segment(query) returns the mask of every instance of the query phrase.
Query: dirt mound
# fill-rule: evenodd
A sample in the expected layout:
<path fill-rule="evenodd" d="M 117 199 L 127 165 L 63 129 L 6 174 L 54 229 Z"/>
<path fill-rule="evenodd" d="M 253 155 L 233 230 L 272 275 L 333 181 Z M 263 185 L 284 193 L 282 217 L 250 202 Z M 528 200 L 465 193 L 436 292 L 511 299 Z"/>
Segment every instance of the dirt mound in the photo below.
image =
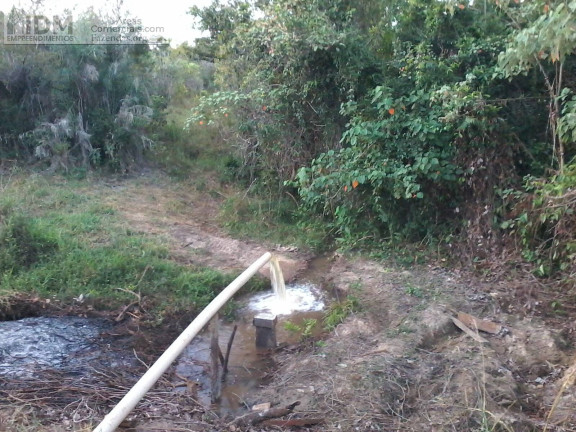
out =
<path fill-rule="evenodd" d="M 275 380 L 252 403 L 267 401 L 280 404 L 299 399 L 301 413 L 325 416 L 323 430 L 336 431 L 378 430 L 435 431 L 538 431 L 544 429 L 545 417 L 564 383 L 575 379 L 573 368 L 565 370 L 570 364 L 570 352 L 557 333 L 534 319 L 520 319 L 501 313 L 485 287 L 439 269 L 424 268 L 410 271 L 394 269 L 381 264 L 359 259 L 348 260 L 340 258 L 333 263 L 326 279 L 338 292 L 352 293 L 359 298 L 364 310 L 344 322 L 321 344 L 302 352 L 283 353 Z M 497 335 L 483 334 L 488 343 L 480 343 L 458 329 L 452 321 L 455 310 L 461 310 L 502 324 L 502 331 Z M 574 431 L 575 415 L 573 411 L 574 393 L 566 391 L 558 401 L 547 431 Z"/>

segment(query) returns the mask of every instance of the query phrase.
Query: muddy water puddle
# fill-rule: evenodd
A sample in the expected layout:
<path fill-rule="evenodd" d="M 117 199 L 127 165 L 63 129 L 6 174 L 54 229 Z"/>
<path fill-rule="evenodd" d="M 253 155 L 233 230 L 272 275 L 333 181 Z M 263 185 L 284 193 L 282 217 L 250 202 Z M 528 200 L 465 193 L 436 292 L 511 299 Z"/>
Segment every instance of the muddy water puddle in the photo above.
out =
<path fill-rule="evenodd" d="M 317 286 L 309 283 L 286 285 L 287 298 L 281 301 L 271 292 L 263 292 L 240 299 L 239 317 L 233 322 L 220 321 L 219 340 L 222 351 L 226 352 L 226 348 L 235 324 L 237 328 L 231 349 L 227 376 L 222 388 L 222 394 L 220 404 L 212 407 L 224 415 L 235 415 L 246 409 L 248 395 L 264 383 L 274 369 L 274 364 L 269 352 L 255 347 L 256 331 L 252 323 L 253 316 L 263 313 L 270 313 L 278 316 L 277 333 L 278 344 L 291 344 L 299 341 L 301 335 L 297 332 L 286 330 L 285 325 L 288 321 L 297 327 L 302 326 L 305 321 L 312 319 L 321 320 L 325 304 L 322 293 Z M 206 406 L 210 405 L 211 396 L 210 375 L 210 334 L 205 332 L 194 339 L 181 356 L 176 367 L 176 375 L 182 390 L 195 392 L 199 402 Z"/>

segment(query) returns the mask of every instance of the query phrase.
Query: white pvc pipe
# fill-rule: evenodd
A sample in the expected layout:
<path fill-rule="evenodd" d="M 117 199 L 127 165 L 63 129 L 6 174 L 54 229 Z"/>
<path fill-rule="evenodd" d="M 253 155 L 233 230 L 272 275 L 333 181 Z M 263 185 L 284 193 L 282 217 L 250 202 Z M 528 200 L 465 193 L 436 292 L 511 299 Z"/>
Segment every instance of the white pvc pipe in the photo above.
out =
<path fill-rule="evenodd" d="M 217 296 L 211 302 L 192 322 L 149 369 L 133 387 L 92 432 L 114 432 L 121 423 L 173 362 L 219 310 L 260 268 L 270 261 L 272 256 L 268 251 L 258 259 L 231 283 Z"/>

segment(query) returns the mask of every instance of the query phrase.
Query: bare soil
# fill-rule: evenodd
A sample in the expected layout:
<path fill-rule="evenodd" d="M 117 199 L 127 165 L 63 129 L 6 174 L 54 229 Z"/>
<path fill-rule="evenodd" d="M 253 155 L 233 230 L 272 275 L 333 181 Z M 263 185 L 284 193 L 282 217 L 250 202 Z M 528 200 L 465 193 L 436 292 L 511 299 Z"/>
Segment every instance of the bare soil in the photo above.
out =
<path fill-rule="evenodd" d="M 280 407 L 300 402 L 288 419 L 322 419 L 321 425 L 298 426 L 300 430 L 327 431 L 576 431 L 576 369 L 574 359 L 574 315 L 548 317 L 539 306 L 537 292 L 543 288 L 529 279 L 487 281 L 463 270 L 443 268 L 434 264 L 404 268 L 362 257 L 334 254 L 318 258 L 288 245 L 275 245 L 231 238 L 220 228 L 219 211 L 221 196 L 188 188 L 157 175 L 100 184 L 102 201 L 120 211 L 130 228 L 161 238 L 169 248 L 174 259 L 184 264 L 208 266 L 224 270 L 243 269 L 267 250 L 282 255 L 291 278 L 305 277 L 316 281 L 337 298 L 353 295 L 359 300 L 360 310 L 319 340 L 310 340 L 278 349 L 273 355 L 277 366 L 270 380 L 245 401 L 247 407 L 267 402 Z M 171 385 L 163 382 L 135 412 L 124 430 L 142 431 L 287 430 L 289 426 L 241 426 L 230 419 L 219 418 L 208 408 L 195 404 L 193 385 L 185 395 L 166 397 Z M 479 342 L 456 327 L 452 319 L 459 310 L 503 326 L 498 334 L 478 333 L 486 342 Z M 133 335 L 142 331 L 141 345 L 135 344 L 148 362 L 156 353 L 147 348 L 149 339 L 165 340 L 176 332 L 182 323 L 177 322 L 172 328 L 157 335 L 127 324 L 126 331 Z M 46 424 L 42 430 L 91 430 L 87 423 L 59 419 L 60 423 Z M 0 410 L 0 430 L 21 430 L 2 425 L 2 419 L 34 403 L 15 399 L 12 413 Z M 110 406 L 130 379 L 122 377 L 102 403 Z M 521 284 L 532 294 L 529 307 L 517 288 Z M 92 427 L 102 417 L 100 412 L 93 414 Z M 19 308 L 30 307 L 25 300 Z"/>

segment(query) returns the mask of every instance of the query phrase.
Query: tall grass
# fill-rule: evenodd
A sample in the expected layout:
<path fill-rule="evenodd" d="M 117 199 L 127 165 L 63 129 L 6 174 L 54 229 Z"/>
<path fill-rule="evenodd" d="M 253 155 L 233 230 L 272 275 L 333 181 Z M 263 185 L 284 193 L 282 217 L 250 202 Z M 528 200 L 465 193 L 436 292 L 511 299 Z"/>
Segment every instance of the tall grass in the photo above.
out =
<path fill-rule="evenodd" d="M 220 173 L 225 167 L 225 162 L 232 149 L 224 142 L 215 128 L 198 125 L 193 125 L 188 129 L 184 129 L 186 119 L 189 114 L 187 110 L 179 109 L 173 109 L 169 115 L 167 124 L 162 127 L 158 134 L 160 144 L 154 149 L 154 160 L 174 178 L 183 179 L 188 179 L 212 173 Z"/>
<path fill-rule="evenodd" d="M 317 252 L 322 252 L 332 245 L 328 233 L 320 219 L 311 218 L 303 219 L 297 204 L 290 198 L 284 198 L 272 196 L 264 196 L 241 191 L 228 196 L 221 208 L 220 221 L 230 234 L 236 237 L 255 239 L 276 244 L 295 246 L 311 249 Z"/>

